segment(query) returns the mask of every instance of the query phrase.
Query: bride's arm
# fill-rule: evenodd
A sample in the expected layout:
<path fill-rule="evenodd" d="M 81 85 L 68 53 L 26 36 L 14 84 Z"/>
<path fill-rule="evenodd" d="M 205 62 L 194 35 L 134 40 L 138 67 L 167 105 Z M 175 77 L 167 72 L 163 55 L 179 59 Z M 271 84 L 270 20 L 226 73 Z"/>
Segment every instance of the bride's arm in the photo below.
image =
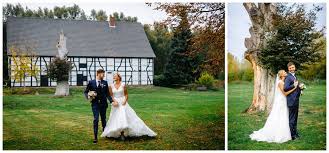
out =
<path fill-rule="evenodd" d="M 112 99 L 113 100 L 114 100 L 113 96 L 112 87 L 111 86 L 107 87 L 109 88 L 109 94 Z"/>
<path fill-rule="evenodd" d="M 125 105 L 128 101 L 128 92 L 125 84 L 124 87 L 124 91 L 125 101 L 123 105 Z"/>
<path fill-rule="evenodd" d="M 115 100 L 113 95 L 112 88 L 111 86 L 107 87 L 109 88 L 109 94 L 112 100 L 113 100 L 112 105 L 114 106 L 118 106 L 118 104 L 116 100 Z"/>
<path fill-rule="evenodd" d="M 283 82 L 279 82 L 279 84 L 278 84 L 281 91 L 285 96 L 289 95 L 290 93 L 294 91 L 297 87 L 296 85 L 293 89 L 292 89 L 286 92 L 284 90 L 284 86 Z"/>

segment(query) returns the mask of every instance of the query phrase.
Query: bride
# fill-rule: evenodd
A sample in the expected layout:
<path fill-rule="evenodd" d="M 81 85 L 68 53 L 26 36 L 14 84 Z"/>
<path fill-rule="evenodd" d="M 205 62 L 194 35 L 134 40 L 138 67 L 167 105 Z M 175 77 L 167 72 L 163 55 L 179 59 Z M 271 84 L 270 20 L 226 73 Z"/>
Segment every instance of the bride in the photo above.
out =
<path fill-rule="evenodd" d="M 129 106 L 128 101 L 128 94 L 126 86 L 122 83 L 121 82 L 121 77 L 119 73 L 115 73 L 117 74 L 114 74 L 113 79 L 116 83 L 110 85 L 109 89 L 110 93 L 111 98 L 112 97 L 113 101 L 111 110 L 109 120 L 102 134 L 101 133 L 101 137 L 112 137 L 116 138 L 120 137 L 121 140 L 123 140 L 128 136 L 140 136 L 145 135 L 153 137 L 158 135 L 154 132 L 147 126 L 145 124 L 137 115 L 133 109 Z"/>
<path fill-rule="evenodd" d="M 276 80 L 274 97 L 273 106 L 271 111 L 263 128 L 257 131 L 255 131 L 249 136 L 252 140 L 269 142 L 282 143 L 291 140 L 291 137 L 289 125 L 289 113 L 288 109 L 286 96 L 295 90 L 297 87 L 298 82 L 296 81 L 294 84 L 295 88 L 294 88 L 287 92 L 284 91 L 284 81 L 287 75 L 287 74 L 284 70 L 280 70 L 278 73 Z"/>

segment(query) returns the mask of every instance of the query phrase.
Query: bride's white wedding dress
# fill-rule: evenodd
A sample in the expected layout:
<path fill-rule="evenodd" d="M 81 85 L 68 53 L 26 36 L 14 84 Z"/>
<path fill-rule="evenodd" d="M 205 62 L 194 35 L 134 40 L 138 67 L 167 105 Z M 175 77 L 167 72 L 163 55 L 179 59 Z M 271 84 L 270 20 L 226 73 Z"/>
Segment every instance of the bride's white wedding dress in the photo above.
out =
<path fill-rule="evenodd" d="M 152 137 L 158 135 L 147 126 L 145 124 L 137 115 L 134 110 L 130 107 L 128 102 L 124 105 L 121 104 L 125 101 L 124 90 L 124 84 L 122 83 L 119 88 L 115 88 L 114 84 L 111 84 L 112 91 L 113 93 L 113 97 L 119 104 L 118 108 L 113 106 L 111 108 L 110 116 L 106 126 L 102 134 L 101 133 L 101 137 L 113 137 L 117 138 L 121 135 L 121 131 L 124 131 L 124 135 L 127 136 L 131 136 L 133 137 L 145 135 L 150 136 Z"/>
<path fill-rule="evenodd" d="M 278 77 L 277 76 L 275 87 L 275 91 L 273 105 L 272 109 L 263 128 L 257 131 L 255 131 L 249 136 L 252 140 L 269 142 L 282 143 L 291 140 L 290 128 L 289 127 L 289 114 L 286 97 L 279 88 L 278 86 L 279 82 L 283 82 L 284 81 L 278 79 Z"/>

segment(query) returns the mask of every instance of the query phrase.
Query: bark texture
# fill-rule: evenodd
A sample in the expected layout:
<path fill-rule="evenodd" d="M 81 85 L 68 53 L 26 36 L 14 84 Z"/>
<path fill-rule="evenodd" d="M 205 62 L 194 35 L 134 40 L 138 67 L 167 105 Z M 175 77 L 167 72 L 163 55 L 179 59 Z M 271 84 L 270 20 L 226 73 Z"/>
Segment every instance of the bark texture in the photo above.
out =
<path fill-rule="evenodd" d="M 273 27 L 274 14 L 277 12 L 274 5 L 270 3 L 257 3 L 259 4 L 251 3 L 245 3 L 243 4 L 249 15 L 252 25 L 249 30 L 251 36 L 249 38 L 245 38 L 245 46 L 247 50 L 244 55 L 245 59 L 247 59 L 252 65 L 254 72 L 254 85 L 253 98 L 250 106 L 245 111 L 249 113 L 262 111 L 266 111 L 270 110 L 272 106 L 272 102 L 274 94 L 274 87 L 275 75 L 270 72 L 269 70 L 262 68 L 259 62 L 258 54 L 261 50 L 261 48 L 265 46 L 265 41 L 266 37 L 269 33 Z"/>

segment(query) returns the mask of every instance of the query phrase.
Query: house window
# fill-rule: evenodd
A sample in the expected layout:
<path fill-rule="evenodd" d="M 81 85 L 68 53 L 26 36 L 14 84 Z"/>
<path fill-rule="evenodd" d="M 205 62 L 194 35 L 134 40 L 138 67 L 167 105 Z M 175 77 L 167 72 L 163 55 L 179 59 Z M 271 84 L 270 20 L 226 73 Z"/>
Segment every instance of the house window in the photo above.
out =
<path fill-rule="evenodd" d="M 85 63 L 79 63 L 79 68 L 87 68 L 87 64 Z"/>

